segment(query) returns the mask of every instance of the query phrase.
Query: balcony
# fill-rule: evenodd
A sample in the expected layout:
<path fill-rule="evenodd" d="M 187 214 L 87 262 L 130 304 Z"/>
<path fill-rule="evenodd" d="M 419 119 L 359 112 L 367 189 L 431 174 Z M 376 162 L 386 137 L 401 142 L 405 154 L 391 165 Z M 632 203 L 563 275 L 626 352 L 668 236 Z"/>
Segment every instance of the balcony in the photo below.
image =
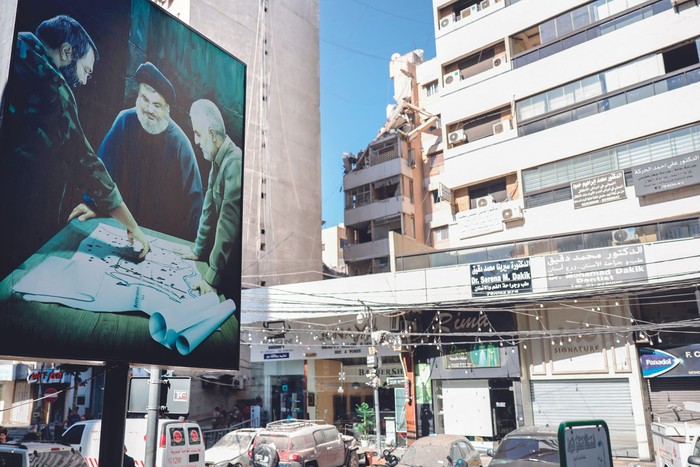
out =
<path fill-rule="evenodd" d="M 389 240 L 385 238 L 375 241 L 357 244 L 347 244 L 343 250 L 345 262 L 348 263 L 366 260 L 374 258 L 384 257 L 389 255 Z"/>
<path fill-rule="evenodd" d="M 410 202 L 409 198 L 402 196 L 397 196 L 386 199 L 373 202 L 369 204 L 352 209 L 345 209 L 344 222 L 346 226 L 351 226 L 376 219 L 384 218 L 401 213 L 413 213 L 413 206 Z"/>

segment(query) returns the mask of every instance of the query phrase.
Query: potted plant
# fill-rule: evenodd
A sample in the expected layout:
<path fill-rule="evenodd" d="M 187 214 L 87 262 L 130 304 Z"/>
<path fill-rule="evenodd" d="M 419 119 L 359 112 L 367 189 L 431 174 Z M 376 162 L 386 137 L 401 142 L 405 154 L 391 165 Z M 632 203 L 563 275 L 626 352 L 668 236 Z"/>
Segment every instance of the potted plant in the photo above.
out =
<path fill-rule="evenodd" d="M 369 443 L 369 432 L 373 429 L 375 417 L 374 409 L 364 402 L 356 406 L 356 415 L 363 421 L 356 423 L 354 429 L 359 434 L 361 446 L 366 447 Z"/>

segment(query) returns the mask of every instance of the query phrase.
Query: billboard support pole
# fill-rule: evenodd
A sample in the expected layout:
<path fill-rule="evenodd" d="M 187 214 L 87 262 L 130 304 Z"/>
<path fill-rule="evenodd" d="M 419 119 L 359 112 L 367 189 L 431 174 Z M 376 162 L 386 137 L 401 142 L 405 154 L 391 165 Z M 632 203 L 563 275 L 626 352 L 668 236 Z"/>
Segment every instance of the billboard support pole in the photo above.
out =
<path fill-rule="evenodd" d="M 129 366 L 128 362 L 107 362 L 104 392 L 104 405 L 101 429 L 101 435 L 99 453 L 100 467 L 121 467 L 123 459 L 124 439 Z"/>
<path fill-rule="evenodd" d="M 157 447 L 156 442 L 157 438 L 158 422 L 160 407 L 161 371 L 157 366 L 150 366 L 150 372 L 148 402 L 146 409 L 147 415 L 146 446 L 144 462 L 146 467 L 155 467 L 156 455 Z"/>

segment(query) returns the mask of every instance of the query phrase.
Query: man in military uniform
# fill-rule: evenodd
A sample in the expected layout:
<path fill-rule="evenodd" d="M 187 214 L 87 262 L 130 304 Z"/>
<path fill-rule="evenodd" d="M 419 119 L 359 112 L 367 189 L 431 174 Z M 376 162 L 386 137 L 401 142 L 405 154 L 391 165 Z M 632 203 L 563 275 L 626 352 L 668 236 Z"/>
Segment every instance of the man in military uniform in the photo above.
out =
<path fill-rule="evenodd" d="M 95 215 L 95 211 L 80 202 L 84 193 L 94 201 L 93 209 L 117 219 L 126 227 L 130 240 L 136 239 L 144 246 L 140 256 L 145 256 L 149 249 L 148 241 L 123 201 L 119 190 L 83 133 L 72 88 L 87 84 L 99 55 L 95 45 L 80 23 L 65 14 L 40 23 L 35 33 L 21 32 L 17 38 L 6 95 L 7 104 L 3 125 L 3 146 L 0 161 L 0 188 L 3 201 L 0 205 L 0 223 L 3 227 L 4 248 L 0 249 L 0 278 L 4 277 L 35 252 L 73 218 L 84 220 Z"/>
<path fill-rule="evenodd" d="M 212 163 L 194 250 L 181 253 L 186 259 L 199 259 L 208 256 L 208 269 L 204 275 L 204 281 L 194 286 L 203 294 L 213 291 L 220 293 L 231 299 L 240 287 L 240 248 L 242 193 L 242 152 L 227 135 L 222 115 L 215 103 L 202 98 L 191 105 L 190 113 L 195 141 L 200 147 L 206 160 Z"/>

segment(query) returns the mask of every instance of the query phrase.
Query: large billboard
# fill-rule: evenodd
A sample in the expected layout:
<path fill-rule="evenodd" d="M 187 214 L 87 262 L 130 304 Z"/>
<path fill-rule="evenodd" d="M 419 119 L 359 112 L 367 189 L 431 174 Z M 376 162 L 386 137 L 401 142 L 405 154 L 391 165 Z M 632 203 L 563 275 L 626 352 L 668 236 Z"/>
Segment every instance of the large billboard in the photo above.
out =
<path fill-rule="evenodd" d="M 147 0 L 96 2 L 92 0 L 18 0 L 9 82 L 3 92 L 3 117 L 0 132 L 0 218 L 4 246 L 0 251 L 0 355 L 77 360 L 98 360 L 189 367 L 237 369 L 239 357 L 240 288 L 243 162 L 246 65 Z"/>

